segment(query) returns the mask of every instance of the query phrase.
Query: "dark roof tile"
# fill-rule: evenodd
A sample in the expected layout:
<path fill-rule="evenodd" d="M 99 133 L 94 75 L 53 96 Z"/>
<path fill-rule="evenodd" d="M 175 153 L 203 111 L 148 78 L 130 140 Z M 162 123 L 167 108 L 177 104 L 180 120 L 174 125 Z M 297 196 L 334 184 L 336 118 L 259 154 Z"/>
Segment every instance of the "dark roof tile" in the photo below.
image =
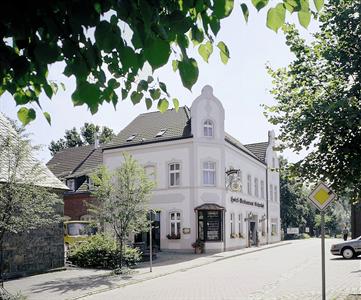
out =
<path fill-rule="evenodd" d="M 259 158 L 258 159 L 265 163 L 266 153 L 269 143 L 267 142 L 258 142 L 260 143 L 255 143 L 243 145 L 255 155 Z"/>

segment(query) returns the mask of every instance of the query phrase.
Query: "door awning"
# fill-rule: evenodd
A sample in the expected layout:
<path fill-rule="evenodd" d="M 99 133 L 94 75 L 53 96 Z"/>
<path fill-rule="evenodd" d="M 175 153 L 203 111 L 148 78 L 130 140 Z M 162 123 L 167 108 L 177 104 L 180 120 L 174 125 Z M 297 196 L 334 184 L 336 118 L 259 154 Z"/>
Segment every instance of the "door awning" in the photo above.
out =
<path fill-rule="evenodd" d="M 200 210 L 225 210 L 225 208 L 217 204 L 211 203 L 207 203 L 203 204 L 194 208 L 195 211 Z"/>

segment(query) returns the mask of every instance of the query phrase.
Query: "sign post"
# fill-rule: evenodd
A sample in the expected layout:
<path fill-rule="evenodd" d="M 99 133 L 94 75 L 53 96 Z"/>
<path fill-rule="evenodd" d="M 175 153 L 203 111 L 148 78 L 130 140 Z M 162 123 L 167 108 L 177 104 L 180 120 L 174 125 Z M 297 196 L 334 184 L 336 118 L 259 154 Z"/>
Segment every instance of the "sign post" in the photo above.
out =
<path fill-rule="evenodd" d="M 150 268 L 150 272 L 152 272 L 153 260 L 152 262 L 153 258 L 153 251 L 152 246 L 153 248 L 152 241 L 152 210 L 150 210 L 150 219 L 149 217 L 150 221 L 149 236 L 149 254 Z"/>
<path fill-rule="evenodd" d="M 325 268 L 325 240 L 324 211 L 332 201 L 336 198 L 336 194 L 324 183 L 320 182 L 313 190 L 308 197 L 315 206 L 320 210 L 321 216 L 321 245 L 322 267 L 322 300 L 326 300 L 326 291 Z"/>

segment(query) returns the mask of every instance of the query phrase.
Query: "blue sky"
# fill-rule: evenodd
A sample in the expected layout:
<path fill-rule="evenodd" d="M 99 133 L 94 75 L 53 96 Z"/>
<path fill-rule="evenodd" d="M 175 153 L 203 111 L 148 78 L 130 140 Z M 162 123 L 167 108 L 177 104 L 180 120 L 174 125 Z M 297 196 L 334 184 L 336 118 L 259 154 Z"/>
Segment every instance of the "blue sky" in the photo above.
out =
<path fill-rule="evenodd" d="M 250 7 L 250 15 L 248 24 L 245 23 L 239 4 L 236 4 L 231 16 L 223 20 L 217 42 L 223 40 L 230 50 L 230 59 L 227 65 L 223 65 L 219 57 L 218 49 L 214 50 L 208 64 L 204 62 L 197 52 L 196 48 L 188 53 L 197 59 L 200 70 L 199 78 L 191 92 L 183 87 L 178 74 L 173 72 L 171 64 L 166 65 L 156 73 L 160 80 L 166 82 L 169 93 L 180 100 L 180 105 L 191 106 L 192 101 L 199 95 L 203 86 L 207 84 L 212 86 L 215 94 L 221 101 L 225 109 L 226 118 L 225 123 L 226 131 L 244 143 L 266 141 L 268 130 L 273 129 L 277 132 L 277 128 L 268 123 L 263 114 L 262 104 L 272 104 L 273 100 L 269 92 L 271 88 L 271 79 L 264 68 L 267 63 L 274 68 L 285 66 L 291 61 L 293 57 L 286 45 L 284 37 L 281 31 L 277 34 L 266 27 L 266 11 L 257 12 L 254 8 Z M 50 67 L 49 78 L 65 84 L 66 90 L 61 90 L 50 100 L 43 94 L 41 98 L 41 104 L 44 111 L 48 111 L 53 119 L 51 127 L 41 115 L 41 111 L 37 109 L 38 118 L 27 127 L 28 132 L 32 133 L 33 144 L 44 145 L 43 150 L 38 153 L 38 157 L 44 162 L 48 161 L 51 157 L 47 147 L 51 140 L 56 140 L 64 136 L 64 131 L 74 126 L 79 129 L 85 122 L 92 122 L 99 125 L 105 125 L 113 129 L 117 133 L 121 130 L 140 113 L 147 112 L 144 101 L 135 106 L 129 101 L 119 101 L 115 111 L 113 106 L 105 103 L 94 116 L 85 106 L 79 107 L 73 107 L 71 100 L 71 95 L 75 87 L 74 77 L 68 78 L 61 74 L 63 66 L 59 63 Z M 11 118 L 16 119 L 17 107 L 9 94 L 3 94 L 0 98 L 0 111 Z M 308 31 L 298 26 L 302 34 L 308 39 L 311 32 L 316 30 L 317 26 L 316 20 L 312 20 Z M 301 156 L 288 151 L 282 154 L 292 161 L 297 161 Z"/>

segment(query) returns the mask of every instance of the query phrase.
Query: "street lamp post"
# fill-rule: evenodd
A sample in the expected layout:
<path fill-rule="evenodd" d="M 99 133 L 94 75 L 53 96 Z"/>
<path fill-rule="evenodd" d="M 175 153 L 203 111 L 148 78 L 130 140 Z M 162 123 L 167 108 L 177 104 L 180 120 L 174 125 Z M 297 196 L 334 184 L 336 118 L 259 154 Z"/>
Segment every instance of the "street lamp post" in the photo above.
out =
<path fill-rule="evenodd" d="M 150 261 L 150 272 L 152 272 L 152 262 L 153 264 L 152 260 L 153 256 L 151 255 L 153 254 L 152 247 L 152 210 L 150 210 L 150 220 L 149 237 L 149 249 L 150 247 L 149 251 L 150 259 L 149 257 Z"/>

